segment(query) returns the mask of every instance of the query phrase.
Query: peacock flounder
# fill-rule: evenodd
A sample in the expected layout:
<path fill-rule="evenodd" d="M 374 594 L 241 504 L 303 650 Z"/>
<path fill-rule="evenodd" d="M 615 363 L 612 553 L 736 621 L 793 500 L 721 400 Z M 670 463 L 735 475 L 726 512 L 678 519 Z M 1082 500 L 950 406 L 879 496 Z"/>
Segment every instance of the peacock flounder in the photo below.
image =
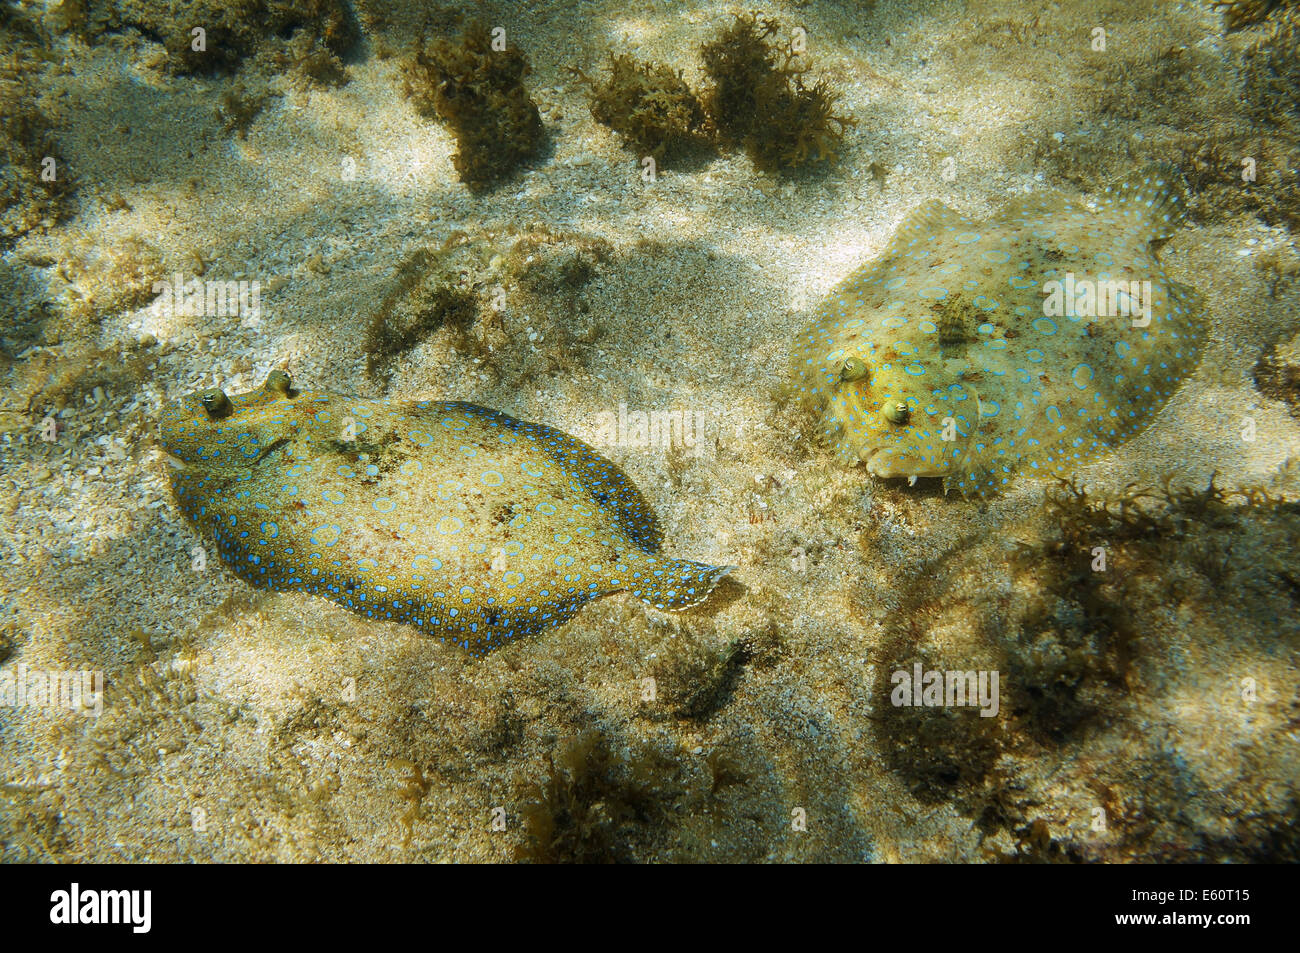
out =
<path fill-rule="evenodd" d="M 1197 364 L 1205 332 L 1195 292 L 1168 279 L 1154 252 L 1184 219 L 1185 194 L 1177 170 L 1153 165 L 1112 184 L 1092 206 L 1037 196 L 1017 199 L 987 221 L 977 222 L 932 201 L 907 217 L 882 255 L 855 272 L 826 299 L 813 323 L 798 336 L 792 357 L 797 392 L 821 411 L 825 433 L 848 463 L 863 462 L 876 477 L 940 477 L 967 495 L 983 496 L 1000 489 L 1020 472 L 1063 477 L 1143 430 Z"/>
<path fill-rule="evenodd" d="M 219 558 L 255 587 L 320 595 L 369 618 L 407 623 L 481 655 L 516 637 L 561 623 L 592 598 L 624 590 L 663 610 L 684 610 L 704 600 L 729 569 L 661 556 L 657 519 L 635 487 L 618 468 L 586 445 L 552 427 L 524 422 L 475 404 L 426 400 L 410 403 L 294 389 L 287 374 L 275 370 L 260 390 L 230 396 L 214 388 L 165 405 L 160 426 L 162 446 L 173 457 L 171 479 L 181 511 L 214 542 Z"/>

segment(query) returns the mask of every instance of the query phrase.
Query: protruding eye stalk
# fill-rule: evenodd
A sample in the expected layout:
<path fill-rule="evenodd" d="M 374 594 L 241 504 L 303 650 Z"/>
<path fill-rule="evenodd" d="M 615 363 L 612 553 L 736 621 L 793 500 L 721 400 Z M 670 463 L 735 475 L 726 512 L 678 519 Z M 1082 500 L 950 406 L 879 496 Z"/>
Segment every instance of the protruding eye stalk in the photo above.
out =
<path fill-rule="evenodd" d="M 841 366 L 839 378 L 841 382 L 848 383 L 864 379 L 868 374 L 868 369 L 865 363 L 860 358 L 850 357 L 845 359 Z"/>
<path fill-rule="evenodd" d="M 882 409 L 883 416 L 892 424 L 898 426 L 906 425 L 910 419 L 910 408 L 906 402 L 902 401 L 890 401 L 885 403 Z"/>
<path fill-rule="evenodd" d="M 219 388 L 211 388 L 202 392 L 199 397 L 201 403 L 210 418 L 214 420 L 224 418 L 232 411 L 232 405 L 224 391 Z"/>
<path fill-rule="evenodd" d="M 292 380 L 289 374 L 282 370 L 277 369 L 270 372 L 263 387 L 269 392 L 274 393 L 287 397 L 293 396 Z"/>

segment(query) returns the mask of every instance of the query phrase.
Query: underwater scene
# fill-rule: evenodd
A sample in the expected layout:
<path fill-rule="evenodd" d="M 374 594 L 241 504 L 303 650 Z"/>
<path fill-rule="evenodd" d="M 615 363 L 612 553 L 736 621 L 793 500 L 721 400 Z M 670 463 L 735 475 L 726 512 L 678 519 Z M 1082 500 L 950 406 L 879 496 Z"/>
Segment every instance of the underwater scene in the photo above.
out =
<path fill-rule="evenodd" d="M 1300 861 L 1300 249 L 1300 0 L 552 0 L 466 3 L 395 0 L 0 0 L 0 862 L 775 863 L 1253 863 Z"/>

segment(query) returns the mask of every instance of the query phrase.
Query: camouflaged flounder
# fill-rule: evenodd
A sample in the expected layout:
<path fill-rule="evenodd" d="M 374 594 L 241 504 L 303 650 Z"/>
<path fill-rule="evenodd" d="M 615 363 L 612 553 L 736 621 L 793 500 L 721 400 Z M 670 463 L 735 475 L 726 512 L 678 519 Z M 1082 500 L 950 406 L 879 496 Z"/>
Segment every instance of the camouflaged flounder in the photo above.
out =
<path fill-rule="evenodd" d="M 1020 472 L 1068 477 L 1078 466 L 1118 446 L 1147 426 L 1198 362 L 1205 333 L 1195 292 L 1168 279 L 1154 252 L 1183 220 L 1185 197 L 1177 170 L 1154 165 L 1111 185 L 1093 206 L 1036 196 L 1016 200 L 987 221 L 977 222 L 934 201 L 911 213 L 881 255 L 855 272 L 826 299 L 812 324 L 798 336 L 792 356 L 797 392 L 822 411 L 825 433 L 848 463 L 864 462 L 879 477 L 945 477 L 945 485 L 979 497 L 998 490 Z M 1093 310 L 1101 303 L 1119 314 L 1090 316 L 1088 292 Z M 1077 296 L 1066 311 L 1060 307 L 1064 293 Z M 1123 289 L 1150 290 L 1143 301 Z"/>
<path fill-rule="evenodd" d="M 659 555 L 658 521 L 636 488 L 618 468 L 583 443 L 551 427 L 522 421 L 470 403 L 434 401 L 403 402 L 294 390 L 287 375 L 274 371 L 261 390 L 230 396 L 215 388 L 165 406 L 159 428 L 163 447 L 175 458 L 171 478 L 182 513 L 215 542 L 220 559 L 255 587 L 321 595 L 369 618 L 407 623 L 481 655 L 513 638 L 566 621 L 589 599 L 625 590 L 660 609 L 680 611 L 703 601 L 729 569 Z"/>

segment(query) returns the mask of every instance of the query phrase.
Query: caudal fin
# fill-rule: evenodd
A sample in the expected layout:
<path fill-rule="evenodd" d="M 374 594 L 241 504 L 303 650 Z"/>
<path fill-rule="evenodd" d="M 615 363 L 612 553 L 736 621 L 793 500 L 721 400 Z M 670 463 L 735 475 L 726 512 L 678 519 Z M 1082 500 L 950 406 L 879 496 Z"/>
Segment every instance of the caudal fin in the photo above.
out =
<path fill-rule="evenodd" d="M 1165 162 L 1152 162 L 1108 185 L 1098 203 L 1102 208 L 1132 219 L 1150 241 L 1158 245 L 1168 240 L 1186 217 L 1187 188 L 1183 174 L 1175 167 Z"/>
<path fill-rule="evenodd" d="M 649 557 L 640 566 L 640 577 L 627 587 L 633 594 L 657 609 L 668 611 L 681 611 L 697 605 L 707 599 L 716 587 L 719 581 L 733 570 L 734 566 L 718 567 L 688 560 L 654 557 Z"/>

